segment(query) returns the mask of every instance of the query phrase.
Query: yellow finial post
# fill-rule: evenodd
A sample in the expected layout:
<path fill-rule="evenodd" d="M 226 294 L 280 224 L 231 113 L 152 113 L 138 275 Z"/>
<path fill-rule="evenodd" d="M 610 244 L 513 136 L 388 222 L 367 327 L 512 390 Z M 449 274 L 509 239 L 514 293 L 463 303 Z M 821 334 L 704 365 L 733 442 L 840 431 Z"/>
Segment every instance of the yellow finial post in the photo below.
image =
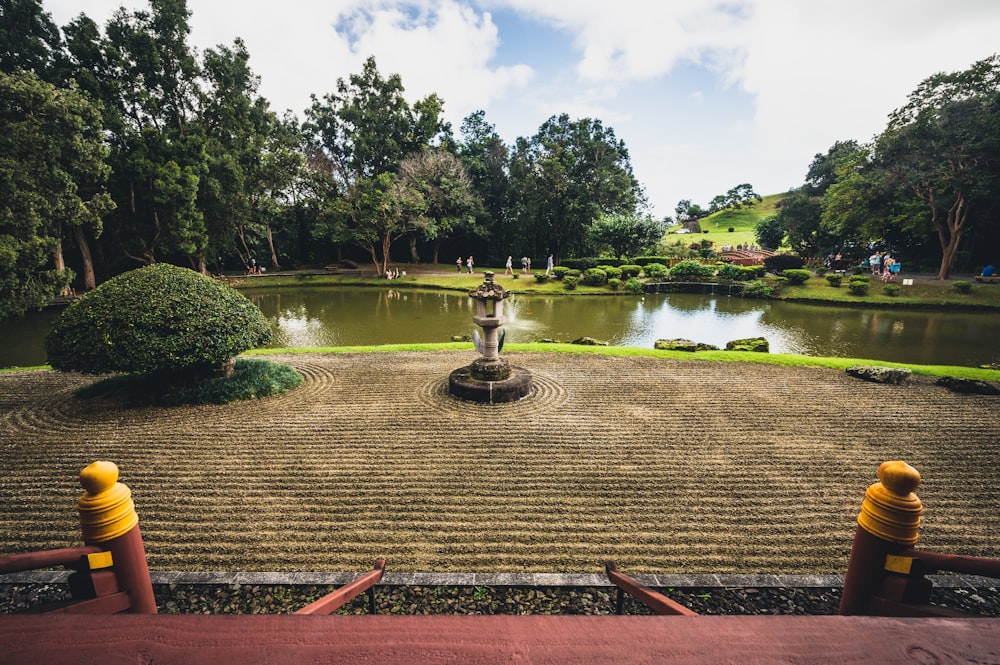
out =
<path fill-rule="evenodd" d="M 920 473 L 904 461 L 888 461 L 878 467 L 878 482 L 868 486 L 857 521 L 857 526 L 844 583 L 839 613 L 843 615 L 868 613 L 871 597 L 886 576 L 886 558 L 913 546 L 917 541 L 923 505 L 913 492 L 920 483 Z"/>
<path fill-rule="evenodd" d="M 78 503 L 78 508 L 83 539 L 88 544 L 99 545 L 111 553 L 116 577 L 121 590 L 130 596 L 130 612 L 153 614 L 157 612 L 144 546 L 138 524 L 138 518 L 129 488 L 118 481 L 119 471 L 116 464 L 106 461 L 96 461 L 80 471 L 80 483 L 85 491 Z"/>

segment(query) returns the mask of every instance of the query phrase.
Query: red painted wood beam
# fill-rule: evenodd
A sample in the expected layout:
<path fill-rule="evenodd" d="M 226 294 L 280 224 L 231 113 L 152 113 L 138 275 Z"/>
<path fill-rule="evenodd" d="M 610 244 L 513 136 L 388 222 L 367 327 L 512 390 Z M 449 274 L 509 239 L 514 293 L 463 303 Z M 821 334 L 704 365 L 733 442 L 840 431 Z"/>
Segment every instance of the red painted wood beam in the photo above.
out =
<path fill-rule="evenodd" d="M 373 570 L 346 584 L 295 612 L 294 614 L 331 614 L 378 583 L 382 578 L 385 567 L 385 559 L 379 558 L 376 562 Z"/>
<path fill-rule="evenodd" d="M 696 612 L 664 595 L 657 592 L 630 577 L 619 572 L 614 562 L 608 561 L 606 565 L 606 572 L 610 581 L 616 586 L 659 615 L 674 615 L 697 616 Z"/>

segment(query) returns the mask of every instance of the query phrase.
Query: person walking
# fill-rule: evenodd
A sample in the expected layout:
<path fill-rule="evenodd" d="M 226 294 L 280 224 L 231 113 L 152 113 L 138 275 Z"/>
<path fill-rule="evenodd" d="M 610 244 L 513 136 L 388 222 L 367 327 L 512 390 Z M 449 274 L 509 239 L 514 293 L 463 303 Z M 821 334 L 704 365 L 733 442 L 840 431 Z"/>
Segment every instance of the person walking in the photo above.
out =
<path fill-rule="evenodd" d="M 468 273 L 471 274 L 473 273 L 473 268 L 474 264 L 473 257 L 474 256 L 470 255 L 467 260 L 467 263 Z"/>
<path fill-rule="evenodd" d="M 550 253 L 547 258 L 546 276 L 551 276 L 554 266 L 554 262 L 553 255 Z"/>
<path fill-rule="evenodd" d="M 462 271 L 462 265 L 463 261 L 461 256 L 460 255 L 457 259 L 456 263 L 457 267 L 457 270 L 460 274 Z"/>
<path fill-rule="evenodd" d="M 525 256 L 524 255 L 521 259 L 522 268 L 521 270 L 521 274 L 526 274 L 528 270 L 529 259 Z"/>
<path fill-rule="evenodd" d="M 506 260 L 505 269 L 505 274 L 513 274 L 512 265 L 512 256 L 508 256 Z"/>

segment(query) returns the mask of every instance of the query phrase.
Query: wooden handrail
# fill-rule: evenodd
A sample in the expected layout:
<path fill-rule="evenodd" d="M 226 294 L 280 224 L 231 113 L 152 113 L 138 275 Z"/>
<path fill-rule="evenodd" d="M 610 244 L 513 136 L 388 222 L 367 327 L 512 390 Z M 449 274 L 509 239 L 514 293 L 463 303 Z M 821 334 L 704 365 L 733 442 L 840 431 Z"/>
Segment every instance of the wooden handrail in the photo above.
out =
<path fill-rule="evenodd" d="M 293 613 L 300 614 L 326 615 L 331 614 L 358 596 L 377 584 L 382 578 L 385 567 L 385 559 L 379 559 L 375 561 L 374 569 Z"/>
<path fill-rule="evenodd" d="M 71 566 L 79 562 L 81 558 L 91 554 L 102 552 L 102 548 L 94 546 L 75 547 L 47 550 L 0 556 L 0 574 L 4 574 L 62 566 Z"/>
<path fill-rule="evenodd" d="M 1000 579 L 1000 559 L 995 559 L 957 555 L 911 549 L 899 553 L 903 557 L 910 557 L 920 562 L 925 568 L 934 570 L 968 574 Z"/>
<path fill-rule="evenodd" d="M 697 616 L 696 612 L 685 606 L 643 585 L 633 578 L 618 572 L 615 562 L 609 560 L 606 564 L 606 572 L 610 581 L 617 587 L 656 613 L 662 615 L 674 615 Z"/>

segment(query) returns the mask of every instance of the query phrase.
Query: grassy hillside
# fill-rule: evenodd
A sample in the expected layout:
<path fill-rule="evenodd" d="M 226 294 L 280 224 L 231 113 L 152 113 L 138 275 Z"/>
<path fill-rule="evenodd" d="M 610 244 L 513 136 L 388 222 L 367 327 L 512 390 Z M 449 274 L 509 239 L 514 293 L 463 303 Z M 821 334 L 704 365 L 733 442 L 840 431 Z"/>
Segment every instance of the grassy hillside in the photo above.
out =
<path fill-rule="evenodd" d="M 763 201 L 751 207 L 736 211 L 721 211 L 713 214 L 701 220 L 701 225 L 703 232 L 698 238 L 713 241 L 717 247 L 719 246 L 755 243 L 754 228 L 759 220 L 775 213 L 777 204 L 784 198 L 785 194 L 774 194 L 763 197 Z M 686 238 L 682 235 L 669 234 L 668 242 Z M 671 230 L 681 228 L 679 224 Z M 729 232 L 728 228 L 733 228 L 734 232 Z"/>

